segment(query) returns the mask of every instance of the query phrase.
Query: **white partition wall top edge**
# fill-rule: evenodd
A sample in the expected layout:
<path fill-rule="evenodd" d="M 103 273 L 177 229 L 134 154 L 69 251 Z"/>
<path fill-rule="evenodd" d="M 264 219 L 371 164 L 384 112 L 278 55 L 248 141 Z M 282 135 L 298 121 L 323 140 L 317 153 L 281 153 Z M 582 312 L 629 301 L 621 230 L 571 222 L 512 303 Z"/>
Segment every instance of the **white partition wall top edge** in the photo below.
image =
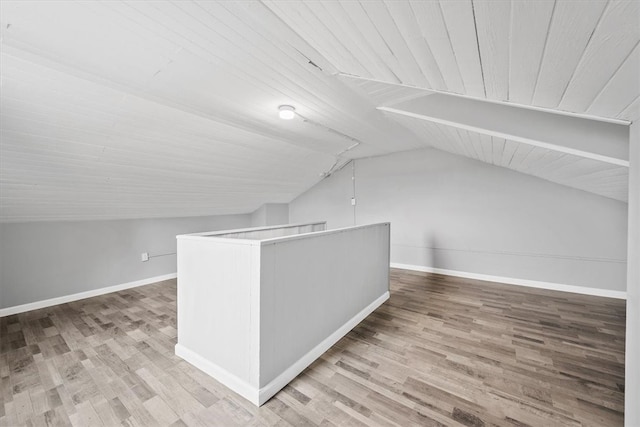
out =
<path fill-rule="evenodd" d="M 311 222 L 313 223 L 290 224 L 283 226 L 258 227 L 241 229 L 210 232 L 205 232 L 181 235 L 175 236 L 179 239 L 187 239 L 210 240 L 214 237 L 216 241 L 233 244 L 246 245 L 265 245 L 305 238 L 316 235 L 324 235 L 340 233 L 362 228 L 374 227 L 381 225 L 390 225 L 389 222 L 369 224 L 339 228 L 328 230 L 310 231 L 292 235 L 261 239 L 241 238 L 226 238 L 225 235 L 240 233 L 253 232 L 298 227 L 318 225 L 325 225 L 327 222 Z"/>
<path fill-rule="evenodd" d="M 176 236 L 177 238 L 190 237 L 214 237 L 222 235 L 226 235 L 236 233 L 269 230 L 298 227 L 304 226 L 319 225 L 325 224 L 326 226 L 326 221 L 318 221 L 314 222 L 309 222 L 288 224 L 269 226 L 252 227 L 236 229 L 224 230 L 220 230 L 204 232 L 184 234 Z"/>
<path fill-rule="evenodd" d="M 326 222 L 312 222 L 308 223 L 290 224 L 272 226 L 256 227 L 219 231 L 213 231 L 185 234 L 175 236 L 179 240 L 183 239 L 192 240 L 210 240 L 215 238 L 216 241 L 223 241 L 231 244 L 248 245 L 258 245 L 260 241 L 265 240 L 264 238 L 242 237 L 232 236 L 242 234 L 258 234 L 263 232 L 275 231 L 296 228 L 310 227 L 312 228 L 320 226 L 322 229 L 326 228 Z M 301 231 L 298 233 L 308 233 L 308 230 Z"/>
<path fill-rule="evenodd" d="M 230 244 L 252 246 L 259 246 L 261 241 L 257 240 L 243 239 L 233 238 L 215 237 L 216 242 L 222 242 Z M 175 237 L 179 240 L 207 240 L 208 237 L 213 237 L 215 236 L 201 236 L 183 235 L 179 235 Z"/>
<path fill-rule="evenodd" d="M 382 225 L 388 226 L 391 224 L 388 222 L 384 222 L 382 223 L 376 223 L 354 226 L 347 227 L 328 230 L 318 231 L 288 236 L 266 239 L 260 240 L 259 243 L 264 246 L 265 245 L 274 244 L 286 241 L 289 241 L 317 236 L 341 233 L 359 229 L 374 227 Z"/>

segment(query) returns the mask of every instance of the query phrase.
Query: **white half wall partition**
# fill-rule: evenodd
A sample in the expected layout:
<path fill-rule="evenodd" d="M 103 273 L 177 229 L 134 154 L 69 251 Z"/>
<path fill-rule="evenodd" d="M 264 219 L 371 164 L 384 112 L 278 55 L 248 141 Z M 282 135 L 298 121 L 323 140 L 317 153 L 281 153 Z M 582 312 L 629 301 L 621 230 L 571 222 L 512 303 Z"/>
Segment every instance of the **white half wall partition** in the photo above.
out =
<path fill-rule="evenodd" d="M 263 404 L 361 321 L 389 298 L 389 249 L 390 223 L 384 223 L 330 230 L 325 230 L 324 222 L 184 235 L 178 236 L 178 341 L 175 353 L 258 406 Z"/>

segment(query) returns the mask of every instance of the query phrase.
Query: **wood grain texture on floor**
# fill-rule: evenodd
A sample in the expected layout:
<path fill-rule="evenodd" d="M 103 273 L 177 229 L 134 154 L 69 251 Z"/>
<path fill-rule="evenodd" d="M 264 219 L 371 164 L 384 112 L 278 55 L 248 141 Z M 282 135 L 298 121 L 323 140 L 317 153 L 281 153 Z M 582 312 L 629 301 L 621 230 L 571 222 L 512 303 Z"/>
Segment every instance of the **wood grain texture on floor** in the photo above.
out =
<path fill-rule="evenodd" d="M 0 318 L 0 426 L 117 426 L 343 426 L 450 426 L 623 426 L 625 301 L 542 290 L 392 269 L 391 298 L 261 408 L 257 408 L 173 354 L 176 337 L 176 284 L 173 280 L 11 316 Z"/>

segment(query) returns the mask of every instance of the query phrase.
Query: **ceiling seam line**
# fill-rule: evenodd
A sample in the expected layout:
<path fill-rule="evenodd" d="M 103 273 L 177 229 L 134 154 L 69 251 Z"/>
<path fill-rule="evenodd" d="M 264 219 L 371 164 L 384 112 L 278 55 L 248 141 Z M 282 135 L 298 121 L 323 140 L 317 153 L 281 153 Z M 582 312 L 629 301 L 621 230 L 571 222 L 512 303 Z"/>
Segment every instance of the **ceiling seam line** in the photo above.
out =
<path fill-rule="evenodd" d="M 619 71 L 632 56 L 640 44 L 640 40 L 639 39 L 624 59 L 618 66 L 611 76 L 605 84 L 599 91 L 588 105 L 585 111 L 589 111 L 600 96 L 609 86 Z"/>
<path fill-rule="evenodd" d="M 545 56 L 547 49 L 550 31 L 552 27 L 554 21 L 556 5 L 557 5 L 557 0 L 554 0 L 554 2 L 551 13 L 545 36 L 545 41 L 538 66 L 536 74 L 536 79 L 533 86 L 529 102 L 533 103 L 533 102 L 539 81 Z"/>
<path fill-rule="evenodd" d="M 447 39 L 455 60 L 456 67 L 460 80 L 462 87 L 464 93 L 466 93 L 466 86 L 462 74 L 460 67 L 459 61 L 454 48 L 453 45 L 447 24 L 444 12 L 440 0 L 437 0 L 440 13 L 445 31 L 447 35 Z M 484 87 L 484 81 L 483 84 Z"/>
<path fill-rule="evenodd" d="M 433 50 L 427 39 L 422 32 L 420 28 L 420 25 L 416 17 L 416 13 L 414 9 L 411 1 L 409 1 L 408 4 L 412 14 L 413 19 L 414 19 L 419 30 L 420 39 L 423 41 L 427 48 L 429 53 L 433 59 L 433 61 L 436 66 L 436 70 L 442 81 L 443 87 L 449 88 L 444 78 L 441 67 L 436 58 L 436 55 L 433 54 Z"/>
<path fill-rule="evenodd" d="M 404 71 L 402 65 L 401 67 L 400 62 L 387 42 L 387 40 L 381 35 L 380 31 L 371 18 L 369 14 L 366 9 L 362 5 L 362 3 L 358 3 L 364 14 L 367 18 L 371 24 L 371 25 L 380 39 L 382 41 L 389 52 L 394 59 L 398 66 L 399 71 Z M 390 72 L 395 76 L 400 84 L 403 80 L 393 70 L 389 65 L 388 67 Z"/>
<path fill-rule="evenodd" d="M 513 1 L 509 3 L 510 8 L 509 29 L 507 55 L 508 56 L 507 63 L 508 70 L 507 75 L 507 88 L 505 101 L 510 99 L 511 77 L 512 63 L 511 42 L 513 39 L 512 34 L 513 36 L 513 22 L 514 12 Z"/>
<path fill-rule="evenodd" d="M 611 5 L 611 0 L 607 0 L 607 3 L 598 19 L 598 20 L 591 33 L 576 65 L 564 89 L 556 107 L 562 104 L 568 89 L 575 77 L 577 71 L 584 59 L 587 51 L 589 47 L 594 35 L 597 31 L 601 23 L 603 18 L 607 13 Z"/>
<path fill-rule="evenodd" d="M 400 29 L 400 27 L 397 23 L 388 7 L 387 3 L 383 1 L 382 4 L 387 12 L 400 37 L 402 41 L 406 47 L 409 54 L 410 54 L 411 58 L 416 66 L 416 68 L 422 76 L 424 80 L 429 86 L 430 88 L 434 86 L 429 79 L 427 74 L 423 71 L 421 66 L 417 60 L 403 33 Z"/>
<path fill-rule="evenodd" d="M 475 0 L 471 0 L 471 5 L 474 25 L 475 37 L 477 51 L 480 64 L 481 75 L 483 84 L 483 91 L 485 98 L 487 97 L 486 80 L 485 80 L 483 64 L 482 57 L 479 40 L 478 33 L 476 17 L 474 1 Z"/>
<path fill-rule="evenodd" d="M 285 21 L 271 8 L 266 4 L 264 0 L 258 0 L 258 4 L 259 3 L 267 10 L 278 20 L 285 26 L 301 40 L 310 48 L 315 51 L 318 55 L 320 57 L 328 64 L 332 66 L 334 70 L 338 69 L 330 60 L 323 55 L 314 47 L 303 37 L 293 28 Z"/>

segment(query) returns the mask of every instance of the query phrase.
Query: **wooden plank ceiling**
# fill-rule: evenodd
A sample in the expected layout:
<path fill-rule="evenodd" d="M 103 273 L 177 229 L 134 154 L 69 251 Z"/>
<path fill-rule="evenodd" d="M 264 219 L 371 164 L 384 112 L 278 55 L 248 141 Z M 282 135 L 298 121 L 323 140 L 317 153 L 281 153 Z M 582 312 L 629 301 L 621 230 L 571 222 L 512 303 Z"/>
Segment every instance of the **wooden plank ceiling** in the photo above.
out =
<path fill-rule="evenodd" d="M 546 111 L 598 120 L 622 123 L 640 119 L 640 1 L 600 1 L 578 2 L 567 0 L 539 1 L 442 0 L 425 1 L 298 2 L 294 4 L 271 1 L 265 3 L 338 69 L 342 80 L 378 107 L 392 106 L 433 93 L 442 93 L 522 108 Z M 388 116 L 412 130 L 424 145 L 532 175 L 557 183 L 622 201 L 627 201 L 629 168 L 553 150 L 537 147 L 507 139 L 433 122 L 386 112 Z"/>
<path fill-rule="evenodd" d="M 628 167 L 620 166 L 565 153 L 525 144 L 506 139 L 399 115 L 389 115 L 394 119 L 406 125 L 431 146 L 444 151 L 535 176 L 570 187 L 590 192 L 621 201 L 628 201 Z"/>
<path fill-rule="evenodd" d="M 356 158 L 430 146 L 471 157 L 620 200 L 626 197 L 626 169 L 521 147 L 517 142 L 492 140 L 396 117 L 375 108 L 422 96 L 426 90 L 611 119 L 634 120 L 640 109 L 638 1 L 468 1 L 216 2 L 202 1 L 124 2 L 42 2 L 4 1 L 0 2 L 1 60 L 0 221 L 54 220 L 186 216 L 250 212 L 266 202 L 287 202 L 319 180 L 355 138 L 362 143 L 340 157 Z M 285 122 L 277 118 L 277 105 L 290 104 L 317 126 L 299 119 Z"/>
<path fill-rule="evenodd" d="M 294 2 L 267 0 L 266 4 L 343 73 L 376 80 L 494 100 L 611 118 L 632 120 L 640 102 L 638 59 L 638 43 L 640 39 L 640 2 L 599 0 L 581 1 L 562 0 L 552 1 L 493 1 L 489 0 Z"/>

